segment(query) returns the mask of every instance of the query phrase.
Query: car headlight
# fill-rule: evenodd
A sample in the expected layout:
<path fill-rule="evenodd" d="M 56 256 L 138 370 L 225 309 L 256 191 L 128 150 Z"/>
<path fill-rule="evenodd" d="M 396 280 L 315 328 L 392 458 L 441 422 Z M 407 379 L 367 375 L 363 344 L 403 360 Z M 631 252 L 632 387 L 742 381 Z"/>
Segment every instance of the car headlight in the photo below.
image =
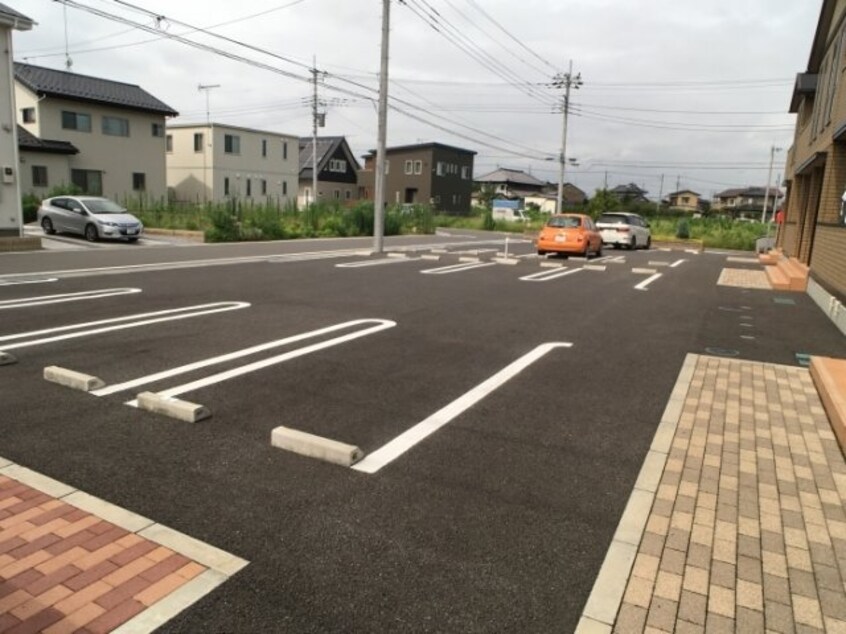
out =
<path fill-rule="evenodd" d="M 119 226 L 115 223 L 106 221 L 100 221 L 100 224 L 104 226 L 112 227 L 116 227 Z"/>

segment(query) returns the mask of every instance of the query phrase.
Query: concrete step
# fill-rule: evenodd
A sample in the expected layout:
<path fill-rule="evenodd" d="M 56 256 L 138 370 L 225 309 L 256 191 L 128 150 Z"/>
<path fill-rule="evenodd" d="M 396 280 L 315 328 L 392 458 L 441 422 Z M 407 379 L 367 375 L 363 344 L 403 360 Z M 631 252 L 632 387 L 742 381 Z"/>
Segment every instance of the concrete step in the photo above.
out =
<path fill-rule="evenodd" d="M 846 359 L 840 359 L 812 356 L 810 367 L 811 375 L 842 451 L 846 452 Z"/>
<path fill-rule="evenodd" d="M 790 279 L 780 266 L 774 265 L 776 266 L 766 266 L 765 271 L 771 286 L 775 290 L 780 290 L 787 291 L 791 290 Z"/>
<path fill-rule="evenodd" d="M 780 260 L 777 266 L 783 271 L 790 281 L 790 290 L 802 292 L 806 291 L 809 268 L 794 258 L 785 258 Z"/>

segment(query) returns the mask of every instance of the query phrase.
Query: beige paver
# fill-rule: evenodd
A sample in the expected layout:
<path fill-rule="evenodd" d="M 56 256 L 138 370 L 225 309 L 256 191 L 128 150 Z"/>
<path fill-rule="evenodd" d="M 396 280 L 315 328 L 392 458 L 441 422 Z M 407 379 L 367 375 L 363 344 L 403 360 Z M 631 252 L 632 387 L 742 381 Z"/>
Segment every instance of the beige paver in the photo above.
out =
<path fill-rule="evenodd" d="M 666 456 L 662 473 L 655 473 L 655 444 L 650 455 L 651 471 L 640 478 L 656 482 L 653 502 L 625 589 L 620 595 L 616 619 L 597 618 L 616 632 L 681 631 L 846 632 L 846 461 L 837 445 L 807 369 L 690 354 L 661 424 L 659 454 Z M 756 270 L 724 269 L 720 283 L 754 288 Z M 598 581 L 592 594 L 603 593 Z"/>

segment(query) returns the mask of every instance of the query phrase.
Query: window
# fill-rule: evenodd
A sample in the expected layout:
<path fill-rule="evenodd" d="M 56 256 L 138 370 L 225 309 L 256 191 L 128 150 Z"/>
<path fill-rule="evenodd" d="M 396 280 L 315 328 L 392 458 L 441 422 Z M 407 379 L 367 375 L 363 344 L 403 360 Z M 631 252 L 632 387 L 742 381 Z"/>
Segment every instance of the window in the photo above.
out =
<path fill-rule="evenodd" d="M 236 135 L 224 135 L 224 152 L 230 154 L 240 154 L 240 137 Z"/>
<path fill-rule="evenodd" d="M 82 190 L 85 194 L 101 196 L 103 192 L 102 183 L 102 171 L 91 170 L 71 169 L 71 182 Z"/>
<path fill-rule="evenodd" d="M 173 150 L 173 136 L 169 134 L 167 135 L 166 136 L 166 152 L 172 152 Z"/>
<path fill-rule="evenodd" d="M 347 163 L 345 160 L 337 159 L 330 159 L 328 166 L 328 170 L 331 172 L 342 173 L 346 173 L 347 169 Z"/>
<path fill-rule="evenodd" d="M 35 187 L 47 187 L 48 183 L 47 166 L 42 166 L 32 165 L 32 185 Z"/>
<path fill-rule="evenodd" d="M 204 143 L 204 137 L 203 133 L 194 133 L 193 138 L 194 152 L 202 152 Z"/>
<path fill-rule="evenodd" d="M 252 195 L 251 179 L 247 178 L 246 181 L 246 196 L 249 197 Z"/>
<path fill-rule="evenodd" d="M 390 170 L 390 160 L 385 159 L 385 175 L 388 175 Z"/>
<path fill-rule="evenodd" d="M 414 175 L 418 175 L 422 174 L 422 162 L 421 160 L 417 160 L 415 161 L 414 162 Z"/>
<path fill-rule="evenodd" d="M 163 124 L 159 123 L 152 123 L 151 125 L 152 137 L 165 137 L 165 128 Z"/>
<path fill-rule="evenodd" d="M 91 116 L 88 114 L 78 113 L 66 111 L 62 111 L 62 128 L 84 132 L 91 132 Z"/>
<path fill-rule="evenodd" d="M 339 189 L 335 189 L 334 192 L 334 197 L 336 200 L 340 200 L 340 191 Z"/>
<path fill-rule="evenodd" d="M 445 172 L 445 165 L 444 163 L 439 161 L 436 165 L 436 175 L 439 176 L 444 176 Z"/>
<path fill-rule="evenodd" d="M 288 186 L 287 188 L 287 181 L 283 181 L 282 184 L 282 193 L 283 195 L 287 195 L 288 191 L 287 193 Z"/>
<path fill-rule="evenodd" d="M 146 191 L 146 177 L 145 173 L 133 173 L 132 175 L 133 191 Z"/>
<path fill-rule="evenodd" d="M 287 160 L 288 158 L 288 144 L 285 140 L 285 142 L 283 142 L 283 160 Z"/>
<path fill-rule="evenodd" d="M 230 184 L 229 177 L 224 177 L 224 195 L 228 196 L 230 193 Z"/>
<path fill-rule="evenodd" d="M 22 114 L 22 119 L 23 123 L 36 123 L 36 112 L 34 107 L 28 107 L 21 110 Z"/>
<path fill-rule="evenodd" d="M 346 200 L 350 200 L 351 198 L 351 192 L 350 190 L 346 190 L 345 193 L 345 198 Z"/>
<path fill-rule="evenodd" d="M 261 153 L 262 157 L 267 157 L 267 140 L 262 138 L 261 143 Z"/>
<path fill-rule="evenodd" d="M 106 135 L 129 137 L 129 123 L 128 119 L 116 117 L 104 116 L 102 119 L 102 133 Z"/>
<path fill-rule="evenodd" d="M 461 169 L 461 178 L 464 180 L 468 180 L 470 177 L 470 167 L 468 166 L 462 166 Z"/>
<path fill-rule="evenodd" d="M 261 181 L 261 195 L 266 196 L 267 194 L 267 182 L 264 178 Z"/>
<path fill-rule="evenodd" d="M 405 174 L 408 175 L 412 175 L 413 173 L 413 161 L 411 160 L 406 160 L 405 163 Z"/>

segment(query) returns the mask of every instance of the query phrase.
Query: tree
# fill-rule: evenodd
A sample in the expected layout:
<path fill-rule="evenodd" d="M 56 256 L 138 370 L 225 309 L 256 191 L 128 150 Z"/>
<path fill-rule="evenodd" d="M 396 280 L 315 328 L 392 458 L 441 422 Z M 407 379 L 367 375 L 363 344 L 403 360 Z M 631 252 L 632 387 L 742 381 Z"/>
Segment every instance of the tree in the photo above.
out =
<path fill-rule="evenodd" d="M 596 189 L 594 196 L 590 200 L 588 204 L 588 213 L 594 218 L 605 212 L 613 210 L 619 206 L 619 200 L 607 189 Z"/>

